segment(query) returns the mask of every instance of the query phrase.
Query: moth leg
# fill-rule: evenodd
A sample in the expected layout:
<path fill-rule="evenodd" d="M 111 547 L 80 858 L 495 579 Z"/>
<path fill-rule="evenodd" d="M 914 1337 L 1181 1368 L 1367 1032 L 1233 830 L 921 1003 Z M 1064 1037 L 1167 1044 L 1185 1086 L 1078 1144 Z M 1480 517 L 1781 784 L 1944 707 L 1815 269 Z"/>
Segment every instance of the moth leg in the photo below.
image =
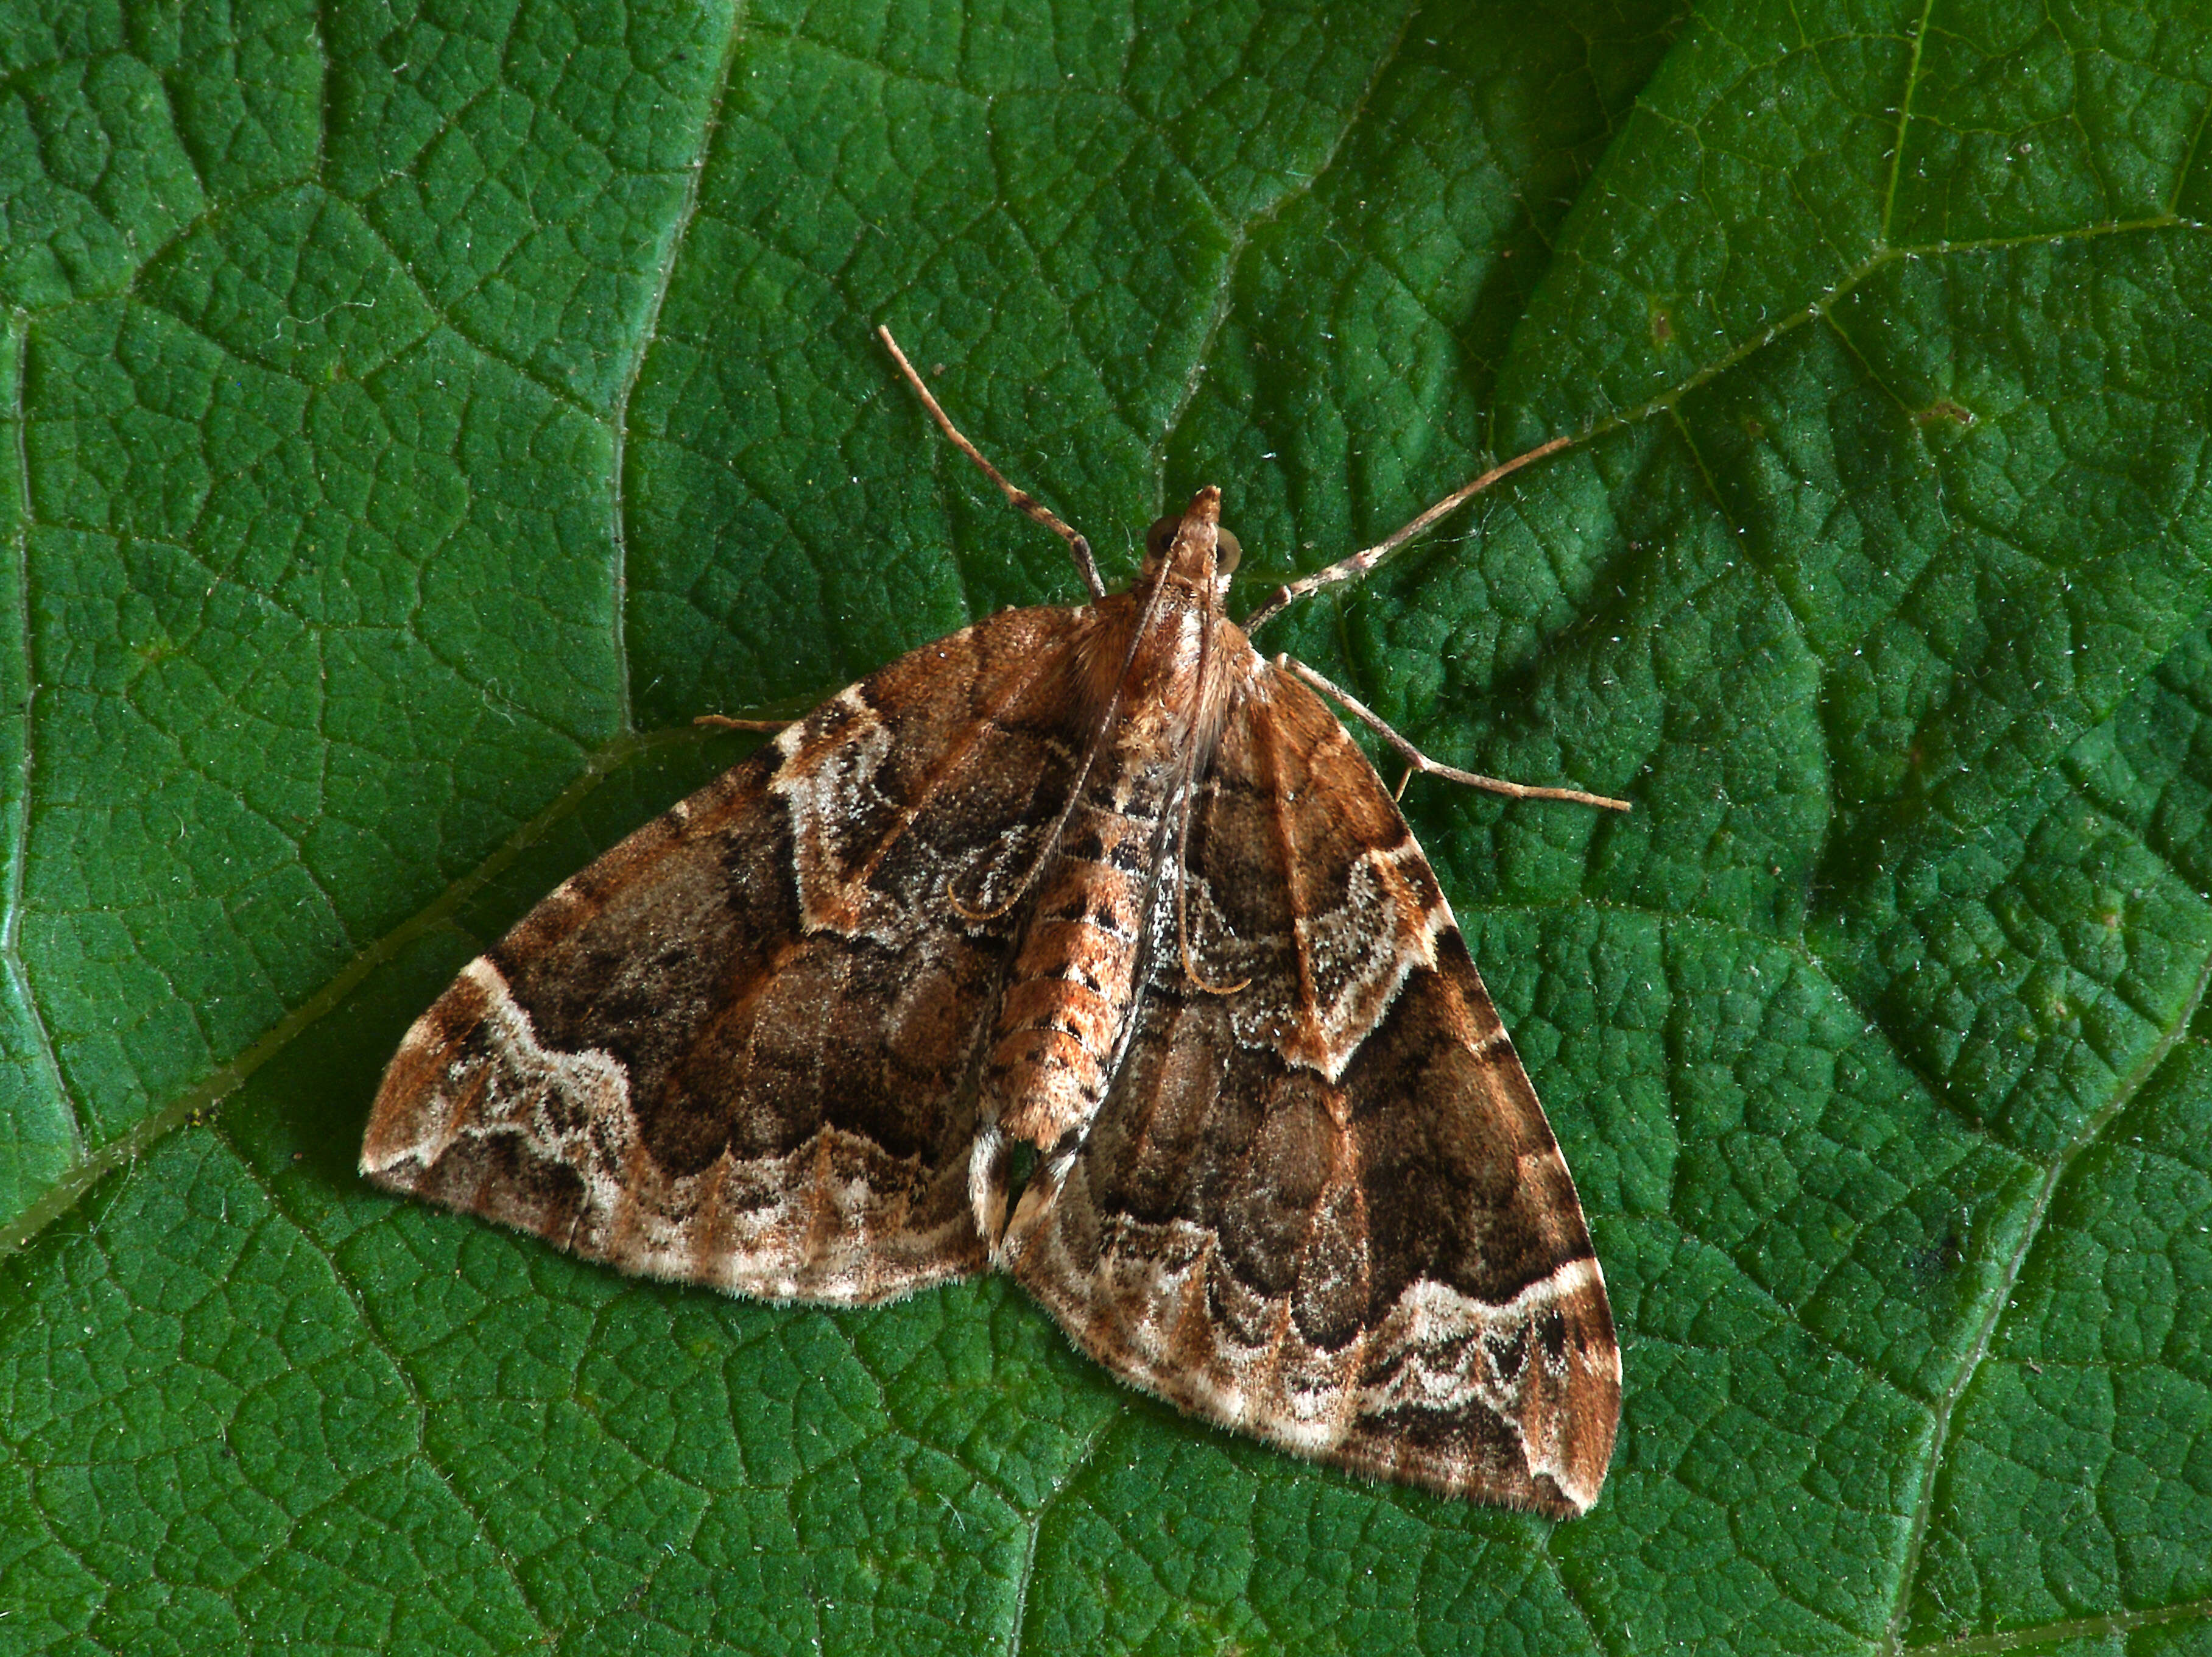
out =
<path fill-rule="evenodd" d="M 969 1190 L 971 1209 L 986 1248 L 995 1260 L 1005 1230 L 1009 1187 L 1009 1151 L 1005 1135 L 994 1123 L 981 1125 L 969 1153 Z"/>
<path fill-rule="evenodd" d="M 1030 496 L 1011 484 L 954 425 L 897 344 L 887 326 L 878 326 L 878 333 L 906 379 L 946 436 L 982 471 L 1004 494 L 1011 505 L 1031 520 L 1063 538 L 1092 598 L 1103 597 L 1106 591 L 1087 539 Z"/>
<path fill-rule="evenodd" d="M 1240 624 L 1248 634 L 1298 598 L 1323 587 L 1365 575 L 1400 546 L 1468 501 L 1510 474 L 1571 444 L 1575 440 L 1564 435 L 1491 468 L 1469 484 L 1432 505 L 1382 541 L 1286 585 L 1280 586 Z"/>
<path fill-rule="evenodd" d="M 1413 771 L 1442 777 L 1449 780 L 1515 798 L 1561 801 L 1626 813 L 1632 809 L 1629 801 L 1576 789 L 1521 784 L 1464 771 L 1434 761 L 1352 696 L 1303 663 L 1284 654 L 1275 656 L 1273 664 L 1334 700 L 1388 742 Z"/>
<path fill-rule="evenodd" d="M 772 734 L 781 732 L 794 722 L 783 719 L 746 719 L 713 714 L 695 715 L 692 723 L 696 727 L 711 729 L 726 729 Z"/>

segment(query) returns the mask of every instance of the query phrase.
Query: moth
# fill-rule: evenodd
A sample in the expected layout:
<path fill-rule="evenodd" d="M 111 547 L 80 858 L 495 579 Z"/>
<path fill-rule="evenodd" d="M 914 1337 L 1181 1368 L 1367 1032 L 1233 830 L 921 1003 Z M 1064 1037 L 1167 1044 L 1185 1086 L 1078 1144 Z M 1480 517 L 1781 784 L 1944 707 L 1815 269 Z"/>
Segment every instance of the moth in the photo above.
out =
<path fill-rule="evenodd" d="M 380 1185 L 501 1222 L 623 1270 L 779 1301 L 872 1304 L 992 1269 L 1010 1273 L 1107 1369 L 1196 1416 L 1356 1473 L 1569 1517 L 1598 1498 L 1617 1429 L 1621 1370 L 1609 1305 L 1575 1188 L 1538 1100 L 1396 800 L 1322 696 L 1376 727 L 1411 766 L 1518 795 L 1627 807 L 1579 791 L 1503 783 L 1437 765 L 1304 664 L 1258 654 L 1248 632 L 1303 592 L 1356 574 L 1538 450 L 1480 478 L 1382 545 L 1279 590 L 1240 628 L 1222 612 L 1238 548 L 1212 485 L 1151 528 L 1133 586 L 1107 594 L 1085 539 L 991 467 L 878 330 L 933 419 L 1020 510 L 1066 539 L 1091 596 L 1085 605 L 1008 610 L 917 649 L 839 693 L 558 887 L 458 978 L 404 1038 L 374 1103 L 360 1166 Z"/>

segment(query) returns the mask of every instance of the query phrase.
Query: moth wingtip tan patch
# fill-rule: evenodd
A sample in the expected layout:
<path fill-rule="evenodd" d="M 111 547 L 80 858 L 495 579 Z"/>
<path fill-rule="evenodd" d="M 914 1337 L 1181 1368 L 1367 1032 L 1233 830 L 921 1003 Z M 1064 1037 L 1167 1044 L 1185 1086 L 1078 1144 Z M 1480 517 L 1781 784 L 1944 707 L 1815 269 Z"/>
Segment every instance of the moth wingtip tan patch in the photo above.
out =
<path fill-rule="evenodd" d="M 465 967 L 438 1001 L 412 1023 L 386 1069 L 365 1130 L 359 1166 L 362 1174 L 380 1185 L 403 1191 L 411 1191 L 450 1137 L 453 1112 L 446 1070 L 453 1049 L 480 1024 L 494 999 L 487 986 L 486 974 L 503 994 L 504 985 L 490 964 L 479 956 Z"/>

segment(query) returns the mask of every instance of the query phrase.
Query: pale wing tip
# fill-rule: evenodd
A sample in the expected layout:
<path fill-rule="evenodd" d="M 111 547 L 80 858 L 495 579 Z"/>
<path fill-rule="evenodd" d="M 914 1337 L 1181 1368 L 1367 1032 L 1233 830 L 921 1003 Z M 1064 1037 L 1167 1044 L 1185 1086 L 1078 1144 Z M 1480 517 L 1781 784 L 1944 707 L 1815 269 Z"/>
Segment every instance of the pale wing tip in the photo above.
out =
<path fill-rule="evenodd" d="M 1603 1368 L 1611 1373 L 1601 1376 L 1593 1372 L 1586 1396 L 1570 1397 L 1560 1455 L 1541 1475 L 1558 1492 L 1561 1507 L 1556 1516 L 1568 1519 L 1586 1514 L 1600 1498 L 1607 1480 L 1617 1435 L 1620 1395 L 1617 1378 L 1618 1351 L 1590 1354 L 1592 1359 L 1606 1359 Z"/>
<path fill-rule="evenodd" d="M 403 1193 L 415 1192 L 451 1137 L 455 1106 L 446 1093 L 446 1072 L 455 1045 L 479 1026 L 495 996 L 505 995 L 504 980 L 489 960 L 480 956 L 465 966 L 439 999 L 410 1026 L 385 1069 L 364 1132 L 358 1168 L 364 1177 L 383 1188 Z"/>
<path fill-rule="evenodd" d="M 1559 1493 L 1562 1518 L 1585 1514 L 1601 1496 L 1617 1440 L 1623 1395 L 1621 1355 L 1599 1262 L 1588 1258 L 1589 1280 L 1562 1301 L 1569 1328 L 1565 1354 L 1565 1386 L 1556 1404 L 1548 1452 L 1539 1457 L 1531 1443 L 1531 1472 L 1547 1480 Z"/>
<path fill-rule="evenodd" d="M 423 1116 L 426 1109 L 424 1093 L 398 1073 L 421 1027 L 420 1020 L 387 1069 L 364 1130 L 358 1165 L 362 1174 L 377 1184 L 403 1189 L 411 1183 L 404 1172 L 410 1162 L 419 1170 L 422 1161 Z"/>
<path fill-rule="evenodd" d="M 422 1166 L 413 1136 L 406 1136 L 403 1142 L 398 1136 L 378 1131 L 383 1124 L 374 1116 L 358 1160 L 358 1171 L 363 1178 L 384 1189 L 409 1193 L 417 1185 Z"/>
<path fill-rule="evenodd" d="M 360 1174 L 378 1185 L 403 1192 L 413 1189 L 425 1164 L 423 1148 L 427 1102 L 424 1092 L 398 1074 L 421 1026 L 419 1021 L 388 1069 L 374 1101 L 363 1136 L 358 1162 Z"/>

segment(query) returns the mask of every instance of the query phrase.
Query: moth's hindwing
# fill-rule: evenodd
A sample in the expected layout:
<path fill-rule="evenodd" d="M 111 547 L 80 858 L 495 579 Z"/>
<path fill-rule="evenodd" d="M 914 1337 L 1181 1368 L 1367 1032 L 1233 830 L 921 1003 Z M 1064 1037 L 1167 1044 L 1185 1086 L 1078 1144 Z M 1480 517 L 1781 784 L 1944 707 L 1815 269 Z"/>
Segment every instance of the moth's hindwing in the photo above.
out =
<path fill-rule="evenodd" d="M 461 976 L 411 1029 L 386 1074 L 365 1138 L 362 1169 L 379 1184 L 542 1235 L 565 1249 L 631 1270 L 776 1299 L 866 1303 L 980 1270 L 986 1258 L 966 1200 L 977 1049 L 994 1005 L 1012 917 L 963 919 L 945 899 L 949 880 L 975 916 L 1025 877 L 1067 797 L 1084 738 L 1078 646 L 1094 611 L 1009 611 L 917 650 L 841 693 L 558 888 Z"/>
<path fill-rule="evenodd" d="M 1367 759 L 1316 696 L 1255 657 L 1194 801 L 1182 921 L 1164 894 L 1127 1058 L 1047 1217 L 1018 1256 L 1014 1270 L 1087 1351 L 1116 1373 L 1195 1414 L 1364 1474 L 1564 1515 L 1587 1509 L 1603 1483 L 1618 1421 L 1621 1378 L 1612 1317 L 1577 1194 L 1545 1116 L 1420 850 Z M 1198 975 L 1226 993 L 1194 983 L 1176 941 L 1185 926 Z"/>

